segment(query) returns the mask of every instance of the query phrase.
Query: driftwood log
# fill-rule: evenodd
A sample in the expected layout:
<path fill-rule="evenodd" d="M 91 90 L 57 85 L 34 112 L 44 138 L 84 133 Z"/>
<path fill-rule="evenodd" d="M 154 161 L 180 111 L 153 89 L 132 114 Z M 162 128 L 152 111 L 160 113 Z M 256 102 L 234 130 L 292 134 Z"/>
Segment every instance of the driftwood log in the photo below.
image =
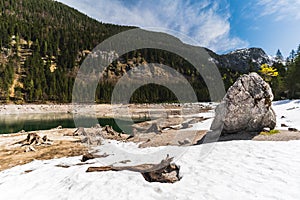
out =
<path fill-rule="evenodd" d="M 146 181 L 151 182 L 172 183 L 179 181 L 181 178 L 179 174 L 180 167 L 175 164 L 171 163 L 173 161 L 173 157 L 171 158 L 170 159 L 167 155 L 167 158 L 163 160 L 158 164 L 144 164 L 133 166 L 124 166 L 120 167 L 114 166 L 90 167 L 88 168 L 86 172 L 94 172 L 115 171 L 122 171 L 126 170 L 136 172 L 138 172 L 142 174 Z"/>
<path fill-rule="evenodd" d="M 90 153 L 86 153 L 88 154 L 84 154 L 82 157 L 81 162 L 86 162 L 88 160 L 98 158 L 104 158 L 109 156 L 109 155 L 105 153 L 101 155 L 97 155 Z"/>

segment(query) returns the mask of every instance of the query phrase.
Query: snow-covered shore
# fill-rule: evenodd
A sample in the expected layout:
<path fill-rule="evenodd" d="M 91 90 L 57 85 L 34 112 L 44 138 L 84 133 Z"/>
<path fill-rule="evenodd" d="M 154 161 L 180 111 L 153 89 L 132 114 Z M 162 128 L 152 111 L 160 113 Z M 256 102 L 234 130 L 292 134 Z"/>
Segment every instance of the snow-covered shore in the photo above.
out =
<path fill-rule="evenodd" d="M 299 199 L 300 193 L 300 140 L 295 141 L 233 141 L 187 147 L 176 147 L 172 146 L 162 147 L 138 148 L 138 144 L 113 141 L 107 141 L 99 147 L 100 153 L 108 153 L 108 157 L 87 161 L 91 164 L 79 165 L 81 157 L 72 157 L 41 161 L 37 160 L 27 164 L 14 167 L 0 172 L 0 199 L 112 199 L 178 199 L 182 200 L 215 199 L 278 199 L 282 200 Z M 166 156 L 166 152 L 179 152 L 174 161 L 181 167 L 180 172 L 182 179 L 174 184 L 158 183 L 149 183 L 138 173 L 126 171 L 116 172 L 104 172 L 86 173 L 87 168 L 91 166 L 116 165 L 122 166 L 149 163 L 158 163 Z M 273 107 L 277 116 L 277 129 L 284 130 L 290 127 L 300 129 L 300 100 L 295 100 L 273 102 Z M 193 125 L 193 129 L 209 130 L 211 119 Z M 206 113 L 200 113 L 199 116 L 208 117 L 213 117 L 214 113 L 210 111 Z M 67 168 L 58 167 L 55 165 L 71 166 Z M 289 127 L 281 127 L 282 123 Z M 203 150 L 210 146 L 209 151 Z M 124 160 L 130 161 L 123 165 Z"/>
<path fill-rule="evenodd" d="M 300 100 L 285 100 L 281 101 L 277 101 L 273 102 L 273 107 L 277 117 L 277 124 L 276 129 L 281 130 L 287 130 L 288 128 L 289 127 L 294 128 L 300 130 Z M 284 124 L 288 127 L 283 127 L 280 125 Z"/>
<path fill-rule="evenodd" d="M 187 147 L 187 151 L 179 158 L 175 162 L 181 166 L 182 180 L 174 184 L 154 183 L 149 183 L 138 173 L 125 171 L 119 172 L 106 172 L 86 173 L 87 166 L 100 166 L 102 162 L 106 163 L 105 159 L 113 159 L 116 163 L 127 158 L 116 156 L 96 160 L 98 164 L 83 165 L 79 166 L 73 164 L 80 163 L 80 157 L 63 158 L 45 161 L 37 161 L 0 172 L 0 183 L 1 199 L 106 199 L 154 199 L 191 199 L 195 200 L 204 199 L 286 199 L 298 199 L 300 195 L 300 157 L 300 141 L 278 142 L 236 141 L 217 143 L 211 152 L 206 157 L 202 157 L 201 150 L 206 145 Z M 133 144 L 118 143 L 119 148 L 134 150 Z M 55 167 L 58 165 L 74 165 L 69 168 Z M 158 156 L 155 162 L 159 162 L 161 158 Z M 26 173 L 27 169 L 33 171 Z"/>
<path fill-rule="evenodd" d="M 273 108 L 276 114 L 277 125 L 276 128 L 278 130 L 288 130 L 288 128 L 295 128 L 299 130 L 300 130 L 300 100 L 285 100 L 281 101 L 274 101 L 272 105 Z M 200 113 L 196 116 L 200 117 L 204 117 L 211 118 L 207 120 L 202 122 L 197 123 L 191 128 L 187 130 L 209 130 L 214 116 L 214 111 L 212 110 L 205 113 Z M 283 124 L 287 126 L 288 127 L 282 127 Z"/>

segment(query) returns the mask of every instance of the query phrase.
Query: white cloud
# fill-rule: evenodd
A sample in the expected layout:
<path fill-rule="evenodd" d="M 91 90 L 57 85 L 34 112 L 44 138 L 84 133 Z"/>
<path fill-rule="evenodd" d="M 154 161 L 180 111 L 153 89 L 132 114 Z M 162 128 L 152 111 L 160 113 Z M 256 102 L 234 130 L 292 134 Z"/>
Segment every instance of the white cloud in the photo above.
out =
<path fill-rule="evenodd" d="M 153 30 L 155 26 L 160 30 L 174 30 L 172 31 L 165 31 L 171 33 L 178 32 L 182 34 L 175 34 L 176 36 L 183 34 L 190 37 L 197 42 L 196 44 L 206 47 L 218 52 L 222 52 L 234 49 L 248 46 L 248 43 L 237 37 L 232 37 L 230 34 L 230 24 L 229 19 L 230 15 L 227 3 L 223 0 L 207 0 L 197 1 L 181 0 L 175 1 L 171 0 L 157 1 L 159 0 L 149 1 L 135 1 L 131 0 L 127 1 L 111 0 L 110 1 L 104 0 L 59 0 L 59 1 L 76 8 L 92 17 L 104 22 L 125 25 L 131 25 Z M 179 37 L 185 42 L 187 41 Z"/>
<path fill-rule="evenodd" d="M 261 14 L 261 16 L 272 15 L 276 18 L 274 19 L 278 21 L 283 20 L 300 20 L 300 1 L 298 0 L 275 0 L 277 1 L 271 0 L 258 0 L 257 5 L 257 6 L 262 7 L 263 7 L 263 11 Z"/>

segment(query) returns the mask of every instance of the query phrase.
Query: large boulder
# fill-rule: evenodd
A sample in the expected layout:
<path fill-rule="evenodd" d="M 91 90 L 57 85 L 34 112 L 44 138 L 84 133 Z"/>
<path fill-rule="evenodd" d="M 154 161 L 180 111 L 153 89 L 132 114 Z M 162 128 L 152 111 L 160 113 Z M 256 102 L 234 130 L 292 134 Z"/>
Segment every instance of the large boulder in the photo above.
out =
<path fill-rule="evenodd" d="M 273 98 L 273 94 L 269 84 L 264 81 L 257 73 L 250 73 L 250 74 L 241 76 L 229 89 L 218 108 L 216 110 L 216 116 L 211 128 L 213 130 L 221 129 L 223 134 L 227 134 L 240 132 L 244 131 L 255 132 L 260 131 L 265 128 L 274 129 L 276 124 L 276 117 L 271 105 Z"/>

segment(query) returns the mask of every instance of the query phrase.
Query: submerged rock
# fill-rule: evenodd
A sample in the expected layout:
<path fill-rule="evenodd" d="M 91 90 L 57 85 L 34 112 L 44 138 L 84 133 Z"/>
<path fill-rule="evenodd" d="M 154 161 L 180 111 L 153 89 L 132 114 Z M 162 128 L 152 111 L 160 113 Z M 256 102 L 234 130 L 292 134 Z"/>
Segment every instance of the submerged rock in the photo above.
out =
<path fill-rule="evenodd" d="M 250 74 L 241 76 L 229 89 L 218 108 L 216 110 L 216 116 L 211 128 L 212 130 L 221 129 L 223 133 L 235 133 L 243 131 L 247 131 L 252 132 L 260 131 L 266 128 L 274 129 L 276 125 L 276 118 L 275 113 L 271 107 L 271 103 L 273 99 L 273 94 L 269 84 L 264 81 L 257 73 L 250 73 Z"/>

